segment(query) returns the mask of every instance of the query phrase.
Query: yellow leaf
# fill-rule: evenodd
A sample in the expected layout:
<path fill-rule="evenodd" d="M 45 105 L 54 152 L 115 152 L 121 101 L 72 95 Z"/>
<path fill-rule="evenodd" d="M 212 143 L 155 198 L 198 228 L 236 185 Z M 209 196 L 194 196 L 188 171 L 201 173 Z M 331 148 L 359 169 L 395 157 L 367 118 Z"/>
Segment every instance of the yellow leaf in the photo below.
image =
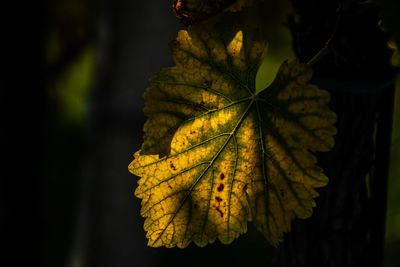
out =
<path fill-rule="evenodd" d="M 327 151 L 333 147 L 336 115 L 325 106 L 329 101 L 329 93 L 308 82 L 312 75 L 310 66 L 293 61 L 283 63 L 274 82 L 266 89 L 256 94 L 255 78 L 267 48 L 265 41 L 258 40 L 253 30 L 245 29 L 236 32 L 233 39 L 226 41 L 222 35 L 201 26 L 187 31 L 180 31 L 177 38 L 170 46 L 176 66 L 163 69 L 150 80 L 150 85 L 145 94 L 146 105 L 144 111 L 148 119 L 144 127 L 145 134 L 142 149 L 135 153 L 135 158 L 128 168 L 134 174 L 141 177 L 135 195 L 142 200 L 141 214 L 145 219 L 144 227 L 150 246 L 185 247 L 192 241 L 200 247 L 219 239 L 224 244 L 230 243 L 247 229 L 247 222 L 251 220 L 273 246 L 282 241 L 284 233 L 289 231 L 291 222 L 294 218 L 306 218 L 310 216 L 315 203 L 313 199 L 319 194 L 313 189 L 326 185 L 328 180 L 316 163 L 316 157 L 309 151 Z"/>

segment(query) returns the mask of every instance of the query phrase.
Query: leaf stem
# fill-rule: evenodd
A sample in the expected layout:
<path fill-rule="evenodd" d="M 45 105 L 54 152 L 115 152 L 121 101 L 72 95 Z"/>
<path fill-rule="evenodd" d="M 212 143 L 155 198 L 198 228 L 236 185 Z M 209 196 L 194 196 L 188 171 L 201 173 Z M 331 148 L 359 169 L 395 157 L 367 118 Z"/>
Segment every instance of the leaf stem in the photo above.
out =
<path fill-rule="evenodd" d="M 341 15 L 342 11 L 341 5 L 339 2 L 339 6 L 336 11 L 337 12 L 337 16 L 335 24 L 332 32 L 329 38 L 325 43 L 325 44 L 321 50 L 312 58 L 306 63 L 309 65 L 313 65 L 325 55 L 327 54 L 328 50 L 329 47 L 333 39 L 336 34 L 338 27 L 339 24 L 341 19 Z"/>

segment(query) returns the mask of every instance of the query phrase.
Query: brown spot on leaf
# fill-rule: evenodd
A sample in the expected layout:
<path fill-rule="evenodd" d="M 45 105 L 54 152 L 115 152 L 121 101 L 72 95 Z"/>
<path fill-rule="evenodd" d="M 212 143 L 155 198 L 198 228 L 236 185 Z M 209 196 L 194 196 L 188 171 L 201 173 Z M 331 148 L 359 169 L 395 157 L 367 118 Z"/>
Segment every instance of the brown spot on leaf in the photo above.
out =
<path fill-rule="evenodd" d="M 217 190 L 220 192 L 222 192 L 224 188 L 224 185 L 222 183 L 218 186 Z"/>
<path fill-rule="evenodd" d="M 222 180 L 225 178 L 225 174 L 223 173 L 221 173 L 219 177 L 221 181 Z"/>
<path fill-rule="evenodd" d="M 283 199 L 285 196 L 284 190 L 280 189 L 280 194 Z"/>
<path fill-rule="evenodd" d="M 172 186 L 170 185 L 167 186 L 171 189 L 172 189 Z"/>
<path fill-rule="evenodd" d="M 222 219 L 223 216 L 223 213 L 219 208 L 218 206 L 216 209 L 217 213 L 218 211 Z"/>
<path fill-rule="evenodd" d="M 195 209 L 199 209 L 197 208 L 199 207 L 197 203 L 195 203 L 194 206 Z"/>
<path fill-rule="evenodd" d="M 192 131 L 191 129 L 190 134 L 195 134 L 197 132 L 193 130 Z"/>
<path fill-rule="evenodd" d="M 221 198 L 217 196 L 215 197 L 216 201 L 221 202 L 222 200 L 222 198 Z"/>
<path fill-rule="evenodd" d="M 172 161 L 170 163 L 170 168 L 175 171 L 178 169 L 174 166 L 174 165 Z"/>
<path fill-rule="evenodd" d="M 197 112 L 202 111 L 207 111 L 207 108 L 204 106 L 205 102 L 203 101 L 199 102 L 201 103 L 196 103 L 192 105 L 193 110 Z"/>

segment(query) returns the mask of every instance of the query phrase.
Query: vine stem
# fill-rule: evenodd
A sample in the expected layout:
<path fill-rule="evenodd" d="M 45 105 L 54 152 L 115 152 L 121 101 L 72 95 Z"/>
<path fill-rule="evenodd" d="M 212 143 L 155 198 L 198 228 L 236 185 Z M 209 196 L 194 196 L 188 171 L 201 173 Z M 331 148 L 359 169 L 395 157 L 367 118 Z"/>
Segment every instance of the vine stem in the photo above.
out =
<path fill-rule="evenodd" d="M 340 3 L 339 2 L 339 6 L 336 11 L 338 15 L 337 16 L 335 24 L 332 32 L 329 38 L 325 43 L 325 44 L 321 50 L 313 57 L 306 63 L 309 65 L 313 65 L 319 60 L 326 54 L 331 43 L 337 31 L 339 23 L 340 23 L 341 15 L 341 11 L 342 11 Z"/>

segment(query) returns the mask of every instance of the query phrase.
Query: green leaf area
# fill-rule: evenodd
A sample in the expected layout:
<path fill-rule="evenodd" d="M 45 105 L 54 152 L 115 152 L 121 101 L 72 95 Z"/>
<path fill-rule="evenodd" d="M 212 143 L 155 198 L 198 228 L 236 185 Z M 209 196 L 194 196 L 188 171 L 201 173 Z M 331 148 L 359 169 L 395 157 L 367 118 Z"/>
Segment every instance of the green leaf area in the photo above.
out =
<path fill-rule="evenodd" d="M 273 246 L 277 246 L 283 239 L 283 233 L 290 231 L 291 221 L 295 218 L 308 218 L 315 204 L 313 199 L 319 195 L 314 188 L 326 185 L 328 180 L 317 165 L 312 151 L 328 151 L 333 147 L 336 115 L 326 107 L 330 97 L 328 92 L 308 83 L 312 75 L 310 66 L 295 62 L 283 62 L 274 81 L 269 87 L 257 94 L 255 90 L 255 76 L 266 52 L 267 43 L 256 38 L 256 31 L 245 29 L 236 31 L 230 40 L 206 27 L 199 27 L 179 32 L 177 39 L 171 43 L 171 50 L 176 66 L 163 69 L 150 80 L 150 86 L 144 96 L 146 103 L 144 111 L 148 119 L 144 126 L 144 142 L 128 169 L 140 178 L 135 195 L 142 200 L 141 214 L 145 219 L 144 227 L 151 247 L 187 247 L 191 241 L 201 247 L 218 239 L 225 244 L 230 243 L 247 229 L 247 222 L 251 220 Z"/>

